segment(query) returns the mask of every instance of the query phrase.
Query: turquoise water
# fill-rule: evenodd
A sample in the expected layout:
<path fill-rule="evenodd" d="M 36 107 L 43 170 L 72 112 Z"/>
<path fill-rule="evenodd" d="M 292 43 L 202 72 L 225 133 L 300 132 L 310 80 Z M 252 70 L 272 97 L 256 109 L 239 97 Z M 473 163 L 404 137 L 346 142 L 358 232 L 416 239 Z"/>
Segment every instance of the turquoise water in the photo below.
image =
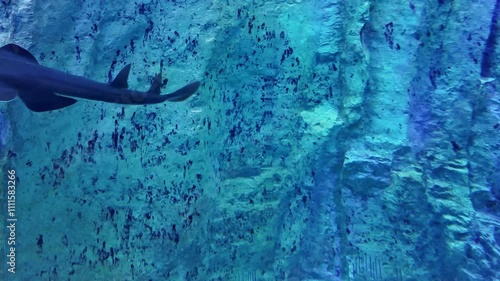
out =
<path fill-rule="evenodd" d="M 499 60 L 499 1 L 428 1 L 422 2 L 366 1 L 107 1 L 19 0 L 0 4 L 0 46 L 16 44 L 0 51 L 0 100 L 1 208 L 2 280 L 26 280 L 333 281 L 435 281 L 500 280 L 500 96 L 498 92 Z M 172 94 L 164 103 L 134 104 Z"/>

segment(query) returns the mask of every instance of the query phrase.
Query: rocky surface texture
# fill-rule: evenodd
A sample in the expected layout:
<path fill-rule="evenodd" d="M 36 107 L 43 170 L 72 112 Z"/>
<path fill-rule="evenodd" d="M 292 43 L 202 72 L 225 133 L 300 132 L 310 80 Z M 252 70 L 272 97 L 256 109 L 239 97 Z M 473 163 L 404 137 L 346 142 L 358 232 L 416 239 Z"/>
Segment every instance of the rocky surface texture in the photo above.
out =
<path fill-rule="evenodd" d="M 133 107 L 85 101 L 63 110 L 43 114 L 29 112 L 19 100 L 2 107 L 11 120 L 0 118 L 2 152 L 11 149 L 5 169 L 16 169 L 18 176 L 18 280 L 316 280 L 483 280 L 500 280 L 500 95 L 498 91 L 500 68 L 500 1 L 407 1 L 319 0 L 303 1 L 103 1 L 22 0 L 0 2 L 0 44 L 17 43 L 32 51 L 41 64 L 102 81 L 109 81 L 126 63 L 133 63 L 129 87 L 145 90 L 163 58 L 168 81 L 165 93 L 197 78 L 203 82 L 198 95 L 183 103 Z M 3 132 L 5 123 L 10 122 L 9 134 Z"/>

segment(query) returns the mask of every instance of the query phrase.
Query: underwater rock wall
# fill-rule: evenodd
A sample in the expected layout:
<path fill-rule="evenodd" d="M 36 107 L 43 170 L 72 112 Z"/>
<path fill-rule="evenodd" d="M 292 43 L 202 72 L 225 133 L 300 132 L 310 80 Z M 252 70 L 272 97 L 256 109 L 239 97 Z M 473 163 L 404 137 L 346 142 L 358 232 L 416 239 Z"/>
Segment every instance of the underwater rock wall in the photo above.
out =
<path fill-rule="evenodd" d="M 7 114 L 4 110 L 4 108 L 0 109 L 0 158 L 0 162 L 3 165 L 5 158 L 7 154 L 11 139 L 11 135 L 12 135 L 9 118 Z"/>
<path fill-rule="evenodd" d="M 406 2 L 396 6 L 393 1 L 265 1 L 241 2 L 193 1 L 177 2 L 155 1 L 5 1 L 0 8 L 0 43 L 15 42 L 29 49 L 41 64 L 107 82 L 127 63 L 133 63 L 129 87 L 145 90 L 164 59 L 167 82 L 166 93 L 198 78 L 203 82 L 198 95 L 183 103 L 132 107 L 86 101 L 56 112 L 40 114 L 29 112 L 19 100 L 6 106 L 13 131 L 8 167 L 18 172 L 19 253 L 18 276 L 25 278 L 92 280 L 322 280 L 498 280 L 500 174 L 498 140 L 500 111 L 496 80 L 487 83 L 498 76 L 498 27 L 492 19 L 496 8 L 494 1 L 458 1 Z"/>

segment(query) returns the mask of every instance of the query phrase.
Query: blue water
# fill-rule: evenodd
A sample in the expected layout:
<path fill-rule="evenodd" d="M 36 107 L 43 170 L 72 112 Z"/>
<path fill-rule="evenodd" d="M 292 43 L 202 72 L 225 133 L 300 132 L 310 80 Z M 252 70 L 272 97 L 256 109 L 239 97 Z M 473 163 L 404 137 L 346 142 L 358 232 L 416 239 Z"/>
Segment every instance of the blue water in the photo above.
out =
<path fill-rule="evenodd" d="M 0 100 L 16 94 L 15 100 L 0 103 L 1 231 L 2 280 L 9 280 L 336 281 L 500 281 L 500 98 L 498 81 L 500 60 L 498 22 L 499 1 L 329 1 L 112 1 L 18 0 L 0 4 L 0 46 L 10 45 L 0 51 Z M 116 103 L 131 98 L 158 98 L 157 86 L 161 96 L 176 93 L 164 102 L 144 105 Z M 131 64 L 130 73 L 119 72 Z"/>

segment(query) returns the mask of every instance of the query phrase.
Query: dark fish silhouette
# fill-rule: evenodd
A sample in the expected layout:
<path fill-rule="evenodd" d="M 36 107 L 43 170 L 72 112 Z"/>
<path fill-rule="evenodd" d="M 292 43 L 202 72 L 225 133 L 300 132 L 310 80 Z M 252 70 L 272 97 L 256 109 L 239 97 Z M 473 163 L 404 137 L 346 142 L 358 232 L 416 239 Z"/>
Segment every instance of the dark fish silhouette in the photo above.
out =
<path fill-rule="evenodd" d="M 17 95 L 31 111 L 44 112 L 64 108 L 77 102 L 74 98 L 78 98 L 120 104 L 140 105 L 161 103 L 167 101 L 176 102 L 186 100 L 198 90 L 200 82 L 196 81 L 185 86 L 170 94 L 160 95 L 161 81 L 161 71 L 155 78 L 150 89 L 146 92 L 128 90 L 128 77 L 130 69 L 130 64 L 124 67 L 110 84 L 97 82 L 83 77 L 70 74 L 40 65 L 30 52 L 14 44 L 10 44 L 0 48 L 0 101 L 12 101 Z"/>

